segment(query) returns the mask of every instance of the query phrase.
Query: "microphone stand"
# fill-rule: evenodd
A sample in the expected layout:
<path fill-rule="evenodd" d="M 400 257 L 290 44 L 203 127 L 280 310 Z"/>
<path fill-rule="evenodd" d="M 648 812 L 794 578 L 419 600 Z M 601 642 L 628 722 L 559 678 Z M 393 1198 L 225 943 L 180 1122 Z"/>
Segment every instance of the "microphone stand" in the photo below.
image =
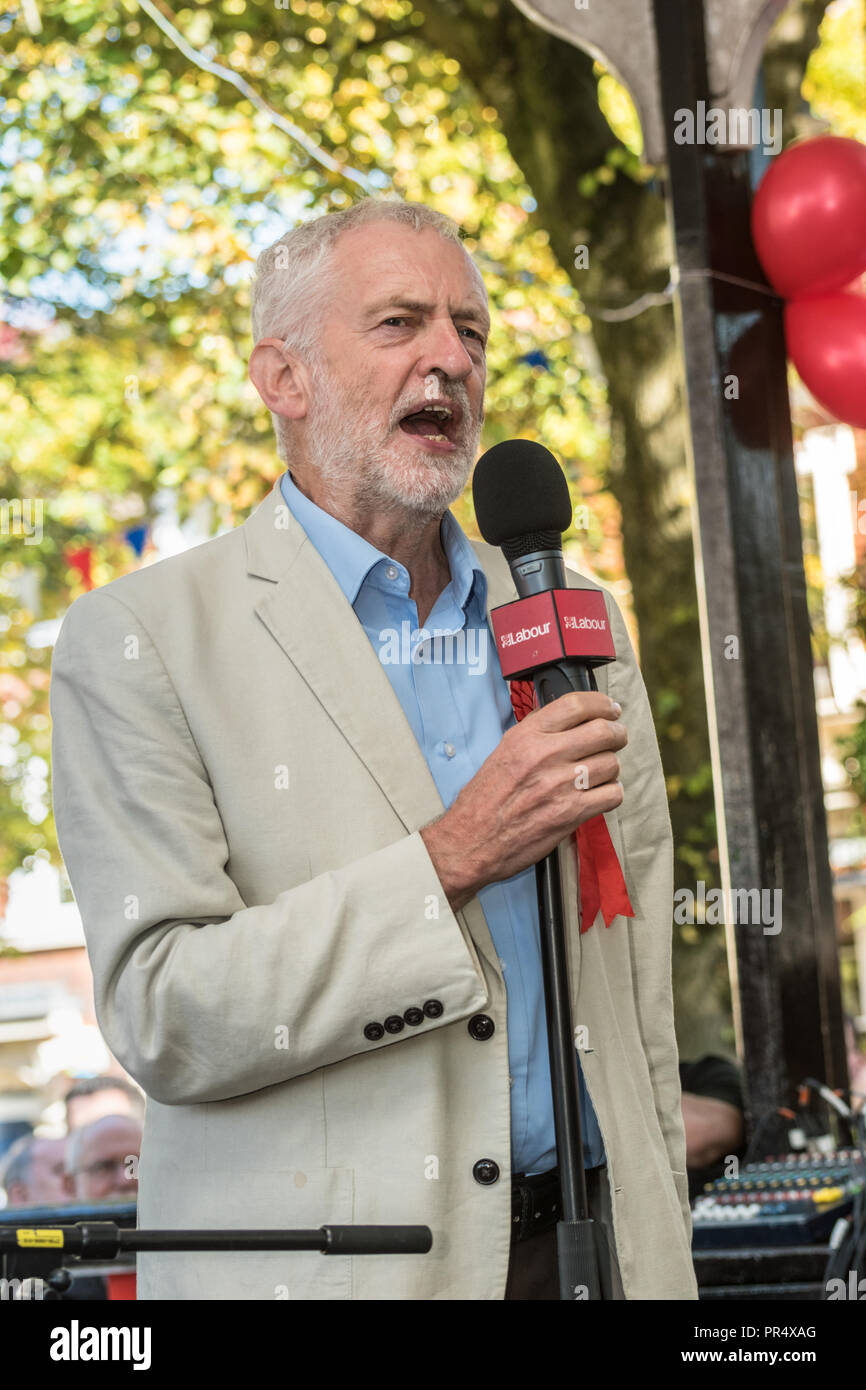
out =
<path fill-rule="evenodd" d="M 611 1277 L 609 1251 L 603 1227 L 590 1216 L 584 1167 L 576 1051 L 569 990 L 565 927 L 558 855 L 555 849 L 536 865 L 540 934 L 556 1141 L 562 1198 L 561 1220 L 555 1226 L 561 1300 L 600 1300 L 611 1297 Z M 543 668 L 532 675 L 539 706 L 544 706 L 565 693 L 598 689 L 592 669 L 572 660 Z"/>
<path fill-rule="evenodd" d="M 51 1225 L 38 1223 L 39 1211 L 24 1208 L 4 1213 L 0 1228 L 0 1268 L 7 1287 L 12 1280 L 41 1279 L 56 1296 L 68 1290 L 73 1278 L 62 1262 L 69 1255 L 83 1261 L 103 1261 L 138 1252 L 287 1251 L 318 1251 L 326 1255 L 424 1254 L 432 1250 L 432 1232 L 428 1226 L 374 1226 L 326 1225 L 319 1228 L 285 1229 L 126 1230 L 114 1221 L 99 1219 L 62 1224 L 63 1209 L 47 1212 Z M 112 1209 L 117 1215 L 126 1214 L 126 1207 Z M 83 1209 L 67 1213 L 76 1216 Z"/>

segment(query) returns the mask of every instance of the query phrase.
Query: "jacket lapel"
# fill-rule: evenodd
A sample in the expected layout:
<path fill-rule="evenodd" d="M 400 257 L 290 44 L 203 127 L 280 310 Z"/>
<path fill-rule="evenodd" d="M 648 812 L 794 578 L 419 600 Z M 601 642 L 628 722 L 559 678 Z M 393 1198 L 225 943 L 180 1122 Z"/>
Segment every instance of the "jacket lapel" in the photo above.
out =
<path fill-rule="evenodd" d="M 255 610 L 382 789 L 410 834 L 445 810 L 436 785 L 384 669 L 333 574 L 283 501 L 278 480 L 271 492 L 243 525 L 250 573 L 271 581 L 255 604 Z"/>

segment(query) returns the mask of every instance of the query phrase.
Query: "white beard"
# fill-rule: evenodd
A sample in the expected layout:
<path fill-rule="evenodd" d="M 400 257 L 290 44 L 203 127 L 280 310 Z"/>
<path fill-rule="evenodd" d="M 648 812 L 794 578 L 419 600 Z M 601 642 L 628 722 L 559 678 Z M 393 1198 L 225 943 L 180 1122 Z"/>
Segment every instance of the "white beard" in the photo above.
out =
<path fill-rule="evenodd" d="M 483 416 L 472 422 L 468 394 L 462 382 L 445 382 L 437 386 L 438 395 L 455 400 L 463 409 L 458 446 L 453 453 L 434 452 L 399 428 L 399 421 L 417 398 L 417 394 L 395 405 L 387 431 L 383 429 L 380 410 L 369 407 L 362 392 L 344 392 L 332 376 L 317 363 L 311 368 L 316 397 L 305 420 L 308 461 L 327 485 L 338 492 L 343 491 L 349 478 L 355 479 L 354 495 L 383 511 L 405 510 L 423 516 L 441 516 L 462 493 L 478 453 Z"/>

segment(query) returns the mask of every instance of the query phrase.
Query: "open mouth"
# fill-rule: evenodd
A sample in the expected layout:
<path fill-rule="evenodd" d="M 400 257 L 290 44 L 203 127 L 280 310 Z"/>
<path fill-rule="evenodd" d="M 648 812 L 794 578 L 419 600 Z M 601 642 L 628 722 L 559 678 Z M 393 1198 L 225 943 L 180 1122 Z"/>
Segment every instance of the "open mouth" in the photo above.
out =
<path fill-rule="evenodd" d="M 434 445 L 454 447 L 458 438 L 462 411 L 455 403 L 442 401 L 429 403 L 406 414 L 400 422 L 400 427 L 403 432 L 423 439 Z"/>

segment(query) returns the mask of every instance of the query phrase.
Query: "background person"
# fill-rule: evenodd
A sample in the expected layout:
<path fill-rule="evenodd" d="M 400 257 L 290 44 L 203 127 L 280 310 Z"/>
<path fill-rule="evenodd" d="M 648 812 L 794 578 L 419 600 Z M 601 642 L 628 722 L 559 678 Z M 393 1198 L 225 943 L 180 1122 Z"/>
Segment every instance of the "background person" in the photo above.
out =
<path fill-rule="evenodd" d="M 139 1088 L 123 1077 L 107 1075 L 78 1079 L 67 1092 L 64 1098 L 67 1128 L 71 1131 L 105 1115 L 129 1115 L 144 1123 L 145 1097 Z"/>
<path fill-rule="evenodd" d="M 70 1133 L 67 1147 L 65 1180 L 68 1199 L 79 1202 L 102 1201 L 136 1201 L 138 1187 L 138 1167 L 142 1134 L 141 1124 L 131 1116 L 106 1115 Z"/>
<path fill-rule="evenodd" d="M 51 1138 L 25 1134 L 9 1147 L 0 1165 L 0 1184 L 6 1195 L 6 1207 L 61 1204 L 69 1200 L 64 1178 L 67 1138 Z"/>

